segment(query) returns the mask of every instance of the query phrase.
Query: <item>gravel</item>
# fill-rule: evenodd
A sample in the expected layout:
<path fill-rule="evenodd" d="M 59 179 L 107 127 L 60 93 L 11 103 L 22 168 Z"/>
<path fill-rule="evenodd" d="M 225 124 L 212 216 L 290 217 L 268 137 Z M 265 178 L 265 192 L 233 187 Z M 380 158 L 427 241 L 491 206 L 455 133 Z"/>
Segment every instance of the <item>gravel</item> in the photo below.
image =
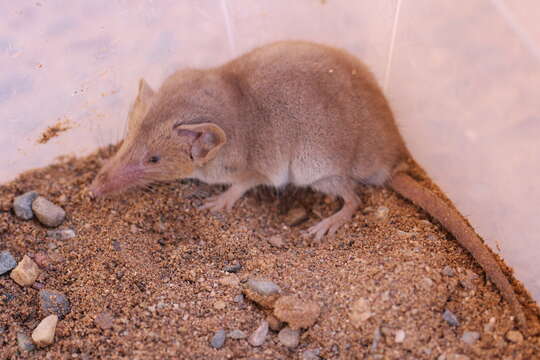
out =
<path fill-rule="evenodd" d="M 281 293 L 281 288 L 273 282 L 266 280 L 248 279 L 247 286 L 252 290 L 263 296 L 268 296 Z"/>
<path fill-rule="evenodd" d="M 16 216 L 20 219 L 25 220 L 29 220 L 33 218 L 34 214 L 32 210 L 32 204 L 39 195 L 36 191 L 31 191 L 23 194 L 14 198 L 13 207 Z"/>
<path fill-rule="evenodd" d="M 288 326 L 286 327 L 285 327 L 279 332 L 278 337 L 279 342 L 283 345 L 289 348 L 295 348 L 298 346 L 300 339 L 300 331 L 299 329 L 293 330 Z"/>
<path fill-rule="evenodd" d="M 4 274 L 16 267 L 17 263 L 15 259 L 11 254 L 8 250 L 0 252 L 0 275 Z"/>
<path fill-rule="evenodd" d="M 217 331 L 216 331 L 213 336 L 210 342 L 211 346 L 216 349 L 218 349 L 222 348 L 225 342 L 226 338 L 226 334 L 225 330 L 221 329 Z"/>
<path fill-rule="evenodd" d="M 56 314 L 62 320 L 71 310 L 71 306 L 69 301 L 66 295 L 60 292 L 55 291 L 51 290 L 43 289 L 39 291 L 40 307 L 44 314 Z"/>
<path fill-rule="evenodd" d="M 65 218 L 65 211 L 59 206 L 51 202 L 45 198 L 39 195 L 32 204 L 32 209 L 34 213 L 40 222 L 44 225 L 50 227 L 56 227 L 62 224 Z"/>
<path fill-rule="evenodd" d="M 50 345 L 54 342 L 54 338 L 56 327 L 58 320 L 58 315 L 52 314 L 43 319 L 38 325 L 32 333 L 32 339 L 36 345 L 40 347 L 44 347 Z"/>
<path fill-rule="evenodd" d="M 16 283 L 22 286 L 31 286 L 35 281 L 39 275 L 40 271 L 36 263 L 29 257 L 26 254 L 16 267 L 11 271 L 10 276 Z"/>
<path fill-rule="evenodd" d="M 33 343 L 31 338 L 24 333 L 22 332 L 18 332 L 17 335 L 17 342 L 19 349 L 23 352 L 29 352 L 35 350 L 35 346 Z"/>
<path fill-rule="evenodd" d="M 72 229 L 59 229 L 57 230 L 48 230 L 47 233 L 47 237 L 57 240 L 67 240 L 76 237 L 76 232 Z"/>
<path fill-rule="evenodd" d="M 257 329 L 249 336 L 248 340 L 249 344 L 255 347 L 261 346 L 265 341 L 269 330 L 269 326 L 267 321 L 263 320 Z"/>
<path fill-rule="evenodd" d="M 443 314 L 443 318 L 446 322 L 452 326 L 459 326 L 459 321 L 455 314 L 453 314 L 450 310 L 446 309 Z"/>
<path fill-rule="evenodd" d="M 237 329 L 235 329 L 227 334 L 227 337 L 238 340 L 247 338 L 247 334 L 241 330 Z"/>
<path fill-rule="evenodd" d="M 471 331 L 466 331 L 462 334 L 461 339 L 462 341 L 467 344 L 472 345 L 477 341 L 479 340 L 480 336 L 481 335 L 477 332 Z"/>

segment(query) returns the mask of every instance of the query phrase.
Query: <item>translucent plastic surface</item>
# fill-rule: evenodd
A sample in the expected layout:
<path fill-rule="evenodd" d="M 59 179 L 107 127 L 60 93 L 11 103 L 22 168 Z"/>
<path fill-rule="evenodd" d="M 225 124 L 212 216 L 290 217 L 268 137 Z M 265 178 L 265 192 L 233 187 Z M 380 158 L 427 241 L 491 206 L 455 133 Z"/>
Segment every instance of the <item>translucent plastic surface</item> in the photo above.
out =
<path fill-rule="evenodd" d="M 405 0 L 351 1 L 345 0 L 171 1 L 97 0 L 91 1 L 0 1 L 0 151 L 0 182 L 9 180 L 22 171 L 50 163 L 56 156 L 66 154 L 86 154 L 98 147 L 122 139 L 127 109 L 135 94 L 138 78 L 145 77 L 154 88 L 177 67 L 201 67 L 217 65 L 258 45 L 280 39 L 307 39 L 346 48 L 368 64 L 386 89 L 405 139 L 416 158 L 449 195 L 493 248 L 502 254 L 538 300 L 540 296 L 540 243 L 540 224 L 535 215 L 540 199 L 540 45 L 540 2 L 533 0 Z M 48 127 L 66 118 L 74 127 L 43 145 L 37 143 L 39 136 Z"/>

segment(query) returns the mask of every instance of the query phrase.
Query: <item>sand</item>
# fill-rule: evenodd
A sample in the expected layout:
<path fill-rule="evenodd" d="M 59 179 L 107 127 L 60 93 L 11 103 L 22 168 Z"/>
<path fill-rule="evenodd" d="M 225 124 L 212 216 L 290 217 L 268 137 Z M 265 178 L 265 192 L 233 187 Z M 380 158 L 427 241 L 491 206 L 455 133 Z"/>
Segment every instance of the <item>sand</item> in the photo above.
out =
<path fill-rule="evenodd" d="M 0 250 L 9 250 L 19 262 L 25 254 L 35 258 L 44 254 L 49 262 L 33 287 L 21 288 L 7 274 L 0 276 L 0 359 L 288 359 L 307 359 L 307 351 L 313 351 L 324 359 L 460 359 L 459 354 L 474 359 L 540 359 L 540 338 L 537 329 L 525 335 L 523 341 L 514 343 L 506 338 L 508 331 L 516 329 L 510 308 L 476 263 L 452 238 L 424 213 L 389 190 L 358 186 L 365 206 L 336 236 L 315 244 L 301 235 L 306 228 L 339 208 L 339 202 L 314 192 L 300 189 L 256 189 L 242 198 L 231 213 L 210 214 L 197 209 L 205 197 L 219 193 L 223 188 L 190 181 L 181 181 L 144 190 L 134 190 L 108 199 L 90 200 L 85 190 L 101 165 L 115 148 L 110 147 L 84 159 L 68 158 L 46 168 L 25 173 L 12 182 L 0 187 Z M 291 350 L 280 344 L 276 332 L 270 332 L 262 346 L 253 348 L 246 340 L 227 339 L 221 350 L 212 348 L 209 341 L 217 330 L 241 330 L 250 335 L 266 316 L 265 310 L 246 299 L 238 302 L 244 283 L 251 278 L 268 279 L 279 285 L 287 293 L 320 304 L 321 314 L 316 323 L 302 333 L 299 346 Z M 69 297 L 72 309 L 66 317 L 59 321 L 54 344 L 45 348 L 22 354 L 17 345 L 17 332 L 30 334 L 44 316 L 39 307 L 38 292 L 40 288 L 61 291 Z M 66 210 L 68 218 L 60 228 L 73 228 L 78 236 L 67 241 L 47 238 L 47 230 L 35 220 L 23 221 L 16 218 L 11 210 L 13 197 L 34 189 Z M 534 330 L 539 328 L 537 307 L 519 282 L 512 280 L 521 302 L 528 305 L 527 313 Z M 308 220 L 296 226 L 287 226 L 287 213 L 298 206 L 308 210 Z M 461 336 L 467 331 L 478 332 L 481 337 L 471 345 L 463 341 Z M 443 319 L 444 310 L 450 310 L 459 320 L 459 326 L 453 326 Z M 277 247 L 268 243 L 272 236 L 280 236 L 284 246 Z M 242 268 L 235 274 L 226 273 L 225 268 L 238 263 Z"/>

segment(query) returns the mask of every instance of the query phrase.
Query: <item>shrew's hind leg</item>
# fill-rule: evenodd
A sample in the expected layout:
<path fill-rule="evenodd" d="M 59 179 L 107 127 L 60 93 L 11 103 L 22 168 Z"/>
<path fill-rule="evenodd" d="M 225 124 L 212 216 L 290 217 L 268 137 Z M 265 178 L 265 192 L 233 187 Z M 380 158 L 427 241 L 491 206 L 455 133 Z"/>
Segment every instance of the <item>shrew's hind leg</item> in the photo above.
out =
<path fill-rule="evenodd" d="M 350 221 L 354 213 L 358 208 L 360 206 L 361 202 L 358 196 L 355 192 L 355 182 L 350 178 L 343 176 L 331 176 L 317 181 L 310 186 L 314 189 L 323 192 L 327 194 L 339 196 L 343 199 L 344 203 L 342 207 L 339 211 L 308 229 L 308 234 L 314 237 L 315 241 L 319 241 L 327 234 L 330 236 L 334 235 L 338 228 L 349 221 Z"/>

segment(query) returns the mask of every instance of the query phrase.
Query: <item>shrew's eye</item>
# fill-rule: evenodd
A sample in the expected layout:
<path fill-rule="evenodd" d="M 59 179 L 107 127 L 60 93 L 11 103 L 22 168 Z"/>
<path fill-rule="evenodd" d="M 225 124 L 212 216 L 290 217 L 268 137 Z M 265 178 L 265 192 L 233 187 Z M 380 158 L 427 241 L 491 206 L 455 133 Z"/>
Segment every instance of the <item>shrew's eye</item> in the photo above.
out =
<path fill-rule="evenodd" d="M 154 163 L 154 164 L 159 162 L 160 161 L 160 157 L 158 156 L 151 156 L 148 160 L 149 163 Z"/>

